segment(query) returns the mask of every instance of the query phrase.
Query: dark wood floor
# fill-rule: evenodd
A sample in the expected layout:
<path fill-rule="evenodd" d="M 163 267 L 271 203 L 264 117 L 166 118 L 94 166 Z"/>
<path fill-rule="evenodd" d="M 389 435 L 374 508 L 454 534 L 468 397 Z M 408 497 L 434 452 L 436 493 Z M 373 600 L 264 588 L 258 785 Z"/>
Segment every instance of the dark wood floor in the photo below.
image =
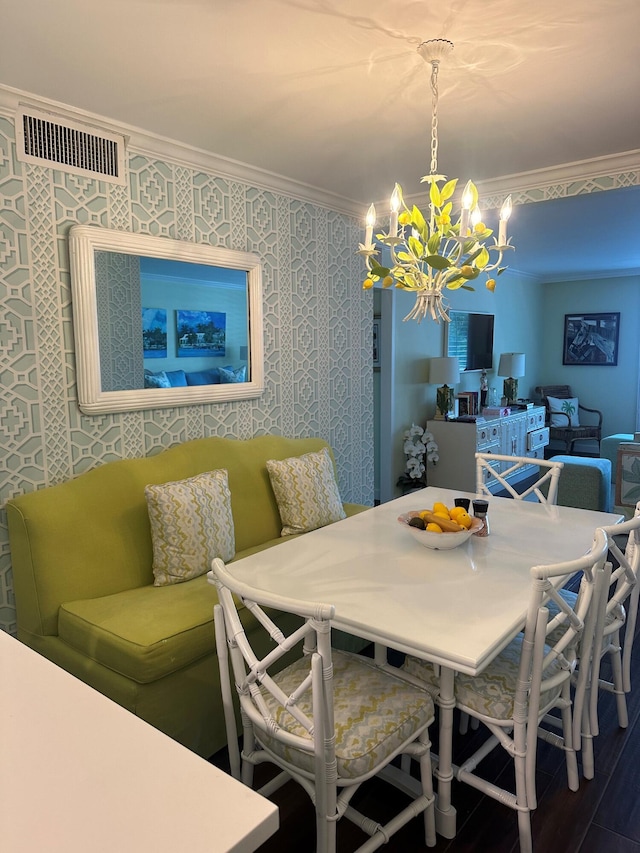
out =
<path fill-rule="evenodd" d="M 609 694 L 602 695 L 600 701 L 601 732 L 595 742 L 596 775 L 592 781 L 582 780 L 578 793 L 567 789 L 564 760 L 559 750 L 545 743 L 539 743 L 538 764 L 538 807 L 532 818 L 534 849 L 539 853 L 628 853 L 640 850 L 640 656 L 639 652 L 634 660 L 635 690 L 629 698 L 629 728 L 619 729 L 613 697 Z M 438 837 L 435 853 L 461 853 L 468 851 L 490 851 L 510 853 L 519 849 L 515 812 L 465 785 L 454 782 L 452 797 L 458 813 L 458 834 L 454 841 Z M 295 783 L 290 782 L 271 797 L 280 809 L 280 831 L 259 849 L 260 853 L 313 853 L 315 844 L 314 811 L 307 797 Z M 384 821 L 402 801 L 402 795 L 386 783 L 372 780 L 358 792 L 359 799 L 353 803 L 372 817 Z M 422 822 L 420 818 L 410 822 L 381 849 L 388 853 L 411 853 L 423 850 Z M 512 763 L 501 749 L 496 749 L 480 766 L 479 770 L 487 777 L 506 787 L 510 784 Z M 364 835 L 344 818 L 338 825 L 338 853 L 349 853 L 365 840 Z M 479 730 L 454 739 L 454 757 L 460 761 L 485 735 Z M 211 760 L 223 768 L 226 764 L 226 753 L 220 753 Z M 269 772 L 263 765 L 257 772 Z"/>

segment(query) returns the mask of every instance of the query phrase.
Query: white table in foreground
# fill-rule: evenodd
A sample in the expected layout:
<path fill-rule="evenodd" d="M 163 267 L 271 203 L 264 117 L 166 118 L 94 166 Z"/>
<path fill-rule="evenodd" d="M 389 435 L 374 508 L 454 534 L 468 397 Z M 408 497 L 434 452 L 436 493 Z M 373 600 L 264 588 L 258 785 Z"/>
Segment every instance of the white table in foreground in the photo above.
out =
<path fill-rule="evenodd" d="M 191 853 L 252 853 L 279 828 L 278 810 L 275 805 L 105 697 L 4 632 L 0 631 L 0 752 L 2 767 L 0 786 L 0 834 L 4 851 L 63 853 L 175 853 L 182 850 Z"/>
<path fill-rule="evenodd" d="M 422 547 L 397 521 L 398 515 L 413 509 L 430 508 L 437 499 L 451 507 L 454 497 L 465 493 L 429 487 L 230 564 L 233 575 L 255 587 L 286 596 L 336 605 L 335 627 L 364 638 L 441 664 L 441 700 L 437 819 L 439 831 L 448 837 L 455 835 L 455 812 L 450 803 L 451 761 L 451 735 L 454 670 L 478 675 L 523 626 L 530 593 L 530 568 L 535 565 L 563 561 L 579 557 L 590 548 L 596 527 L 620 522 L 620 515 L 500 498 L 489 498 L 490 537 L 471 537 L 465 544 L 453 550 L 437 551 Z"/>

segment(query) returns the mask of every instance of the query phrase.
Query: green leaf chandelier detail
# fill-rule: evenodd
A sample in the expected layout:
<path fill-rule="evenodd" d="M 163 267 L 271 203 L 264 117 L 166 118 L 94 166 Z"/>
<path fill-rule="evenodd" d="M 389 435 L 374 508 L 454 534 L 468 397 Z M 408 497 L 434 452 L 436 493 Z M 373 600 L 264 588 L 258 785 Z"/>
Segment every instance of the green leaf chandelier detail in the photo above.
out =
<path fill-rule="evenodd" d="M 429 185 L 429 212 L 426 217 L 416 204 L 409 206 L 405 203 L 401 186 L 396 183 L 391 199 L 389 232 L 376 234 L 376 240 L 389 247 L 391 266 L 383 266 L 379 259 L 379 252 L 373 240 L 373 230 L 376 223 L 375 206 L 371 205 L 367 213 L 364 245 L 360 244 L 358 253 L 364 257 L 368 274 L 363 284 L 363 289 L 369 289 L 379 280 L 384 288 L 392 286 L 417 293 L 415 305 L 404 319 L 421 321 L 428 316 L 437 322 L 450 320 L 444 291 L 461 289 L 474 291 L 473 283 L 482 273 L 487 275 L 485 286 L 493 293 L 497 278 L 507 267 L 501 266 L 504 250 L 513 249 L 507 236 L 507 224 L 512 208 L 511 195 L 506 199 L 500 211 L 498 238 L 491 244 L 486 243 L 494 232 L 484 224 L 478 203 L 478 192 L 474 182 L 468 181 L 460 199 L 460 211 L 456 218 L 453 211 L 453 196 L 459 181 L 439 174 L 437 164 L 438 142 L 438 76 L 440 60 L 454 49 L 452 42 L 440 38 L 421 43 L 417 49 L 423 59 L 431 64 L 432 117 L 431 128 L 431 173 L 420 180 Z"/>

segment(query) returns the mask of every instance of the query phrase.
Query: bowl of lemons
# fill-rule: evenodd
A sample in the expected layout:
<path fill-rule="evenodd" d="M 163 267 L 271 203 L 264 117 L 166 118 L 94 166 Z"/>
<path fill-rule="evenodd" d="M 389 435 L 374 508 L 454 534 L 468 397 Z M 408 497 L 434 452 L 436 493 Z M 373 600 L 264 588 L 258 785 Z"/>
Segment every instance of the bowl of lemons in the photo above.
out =
<path fill-rule="evenodd" d="M 416 510 L 408 512 L 398 517 L 398 522 L 406 528 L 416 541 L 425 547 L 437 550 L 447 550 L 455 548 L 467 541 L 472 535 L 482 528 L 483 524 L 482 520 L 469 515 L 466 509 L 457 506 L 450 509 L 442 502 L 436 502 L 431 509 Z"/>

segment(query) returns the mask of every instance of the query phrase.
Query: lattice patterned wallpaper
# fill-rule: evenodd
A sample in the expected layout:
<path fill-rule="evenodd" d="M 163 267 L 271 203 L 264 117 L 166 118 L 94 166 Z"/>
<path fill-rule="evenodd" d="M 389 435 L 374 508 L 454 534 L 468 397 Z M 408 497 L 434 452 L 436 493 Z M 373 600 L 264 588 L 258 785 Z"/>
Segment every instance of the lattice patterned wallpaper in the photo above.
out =
<path fill-rule="evenodd" d="M 156 453 L 169 445 L 212 434 L 244 438 L 271 432 L 292 436 L 320 435 L 335 448 L 343 500 L 373 503 L 373 433 L 371 347 L 372 306 L 360 289 L 361 262 L 354 252 L 360 235 L 358 224 L 346 215 L 280 194 L 221 177 L 200 168 L 129 152 L 129 188 L 16 162 L 13 120 L 0 116 L 0 449 L 0 629 L 15 631 L 15 616 L 5 504 L 11 496 L 63 481 L 105 462 Z M 256 252 L 263 261 L 265 367 L 265 393 L 255 400 L 96 416 L 83 415 L 77 407 L 67 234 L 73 223 L 93 224 Z"/>

